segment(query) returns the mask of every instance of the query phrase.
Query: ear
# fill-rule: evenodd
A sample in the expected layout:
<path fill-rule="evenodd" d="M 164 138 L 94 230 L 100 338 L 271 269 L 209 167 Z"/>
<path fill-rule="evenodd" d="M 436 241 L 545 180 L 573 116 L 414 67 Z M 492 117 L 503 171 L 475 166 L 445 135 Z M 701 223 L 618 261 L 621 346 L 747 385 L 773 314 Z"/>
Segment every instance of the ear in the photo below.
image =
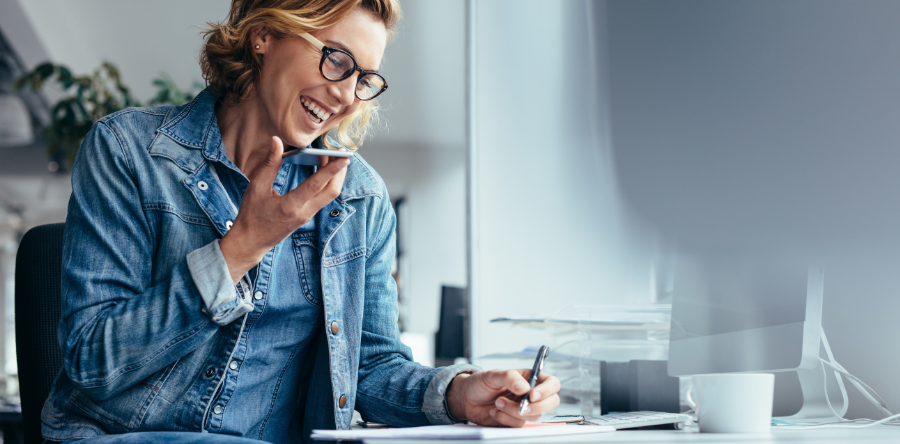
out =
<path fill-rule="evenodd" d="M 263 54 L 267 51 L 268 44 L 271 40 L 268 29 L 263 26 L 256 26 L 250 30 L 250 44 L 254 53 Z"/>

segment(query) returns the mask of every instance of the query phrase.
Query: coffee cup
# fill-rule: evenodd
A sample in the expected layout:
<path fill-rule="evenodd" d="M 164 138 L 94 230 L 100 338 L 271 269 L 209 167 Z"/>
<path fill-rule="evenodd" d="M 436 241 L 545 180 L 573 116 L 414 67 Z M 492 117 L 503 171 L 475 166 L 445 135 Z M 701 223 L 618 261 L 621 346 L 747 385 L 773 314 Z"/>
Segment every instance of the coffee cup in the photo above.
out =
<path fill-rule="evenodd" d="M 723 433 L 770 433 L 774 387 L 774 375 L 765 373 L 737 373 L 735 374 L 713 374 L 693 375 L 691 382 L 691 387 L 687 393 L 686 402 L 696 411 L 700 432 Z"/>

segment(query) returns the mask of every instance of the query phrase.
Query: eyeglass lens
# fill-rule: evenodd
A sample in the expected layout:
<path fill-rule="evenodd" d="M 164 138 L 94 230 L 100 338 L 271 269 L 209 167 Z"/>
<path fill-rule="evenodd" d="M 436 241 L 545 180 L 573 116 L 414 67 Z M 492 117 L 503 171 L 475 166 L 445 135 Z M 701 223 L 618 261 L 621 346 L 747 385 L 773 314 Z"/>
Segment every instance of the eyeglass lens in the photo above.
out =
<path fill-rule="evenodd" d="M 356 66 L 355 62 L 348 54 L 338 51 L 333 51 L 325 57 L 321 66 L 323 75 L 329 80 L 336 81 L 342 80 L 352 75 Z M 373 98 L 381 92 L 385 83 L 383 78 L 375 74 L 369 73 L 359 78 L 356 85 L 356 95 L 362 100 L 367 100 Z"/>

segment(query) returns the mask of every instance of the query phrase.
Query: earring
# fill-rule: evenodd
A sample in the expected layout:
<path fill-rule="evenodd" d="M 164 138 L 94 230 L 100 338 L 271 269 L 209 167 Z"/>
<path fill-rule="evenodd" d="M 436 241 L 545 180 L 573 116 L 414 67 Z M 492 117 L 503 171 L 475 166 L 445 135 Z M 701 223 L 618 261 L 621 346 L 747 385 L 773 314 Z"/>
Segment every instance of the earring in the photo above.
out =
<path fill-rule="evenodd" d="M 255 47 L 256 50 L 259 50 L 260 49 L 260 45 L 256 44 Z"/>

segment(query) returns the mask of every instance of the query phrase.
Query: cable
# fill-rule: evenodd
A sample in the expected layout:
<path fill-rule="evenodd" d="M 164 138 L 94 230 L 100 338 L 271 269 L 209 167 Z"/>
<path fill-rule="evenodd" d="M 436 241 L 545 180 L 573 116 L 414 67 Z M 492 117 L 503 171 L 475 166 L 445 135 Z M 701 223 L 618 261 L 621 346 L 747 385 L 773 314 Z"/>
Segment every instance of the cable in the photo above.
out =
<path fill-rule="evenodd" d="M 885 401 L 870 387 L 861 380 L 848 372 L 838 363 L 830 363 L 824 360 L 820 360 L 826 365 L 832 368 L 837 372 L 847 377 L 854 386 L 875 406 L 890 416 L 894 414 L 887 408 Z"/>
<path fill-rule="evenodd" d="M 820 337 L 826 351 L 828 361 L 819 357 L 822 367 L 826 402 L 834 415 L 839 418 L 839 421 L 823 423 L 795 423 L 795 425 L 781 426 L 789 429 L 796 428 L 800 429 L 813 427 L 818 428 L 828 427 L 843 428 L 863 428 L 881 424 L 900 426 L 900 422 L 896 422 L 900 414 L 894 414 L 888 409 L 884 400 L 869 386 L 857 377 L 851 374 L 835 360 L 823 328 Z M 851 383 L 858 389 L 863 396 L 879 409 L 886 413 L 887 417 L 877 421 L 866 419 L 847 420 L 842 417 L 848 409 L 848 396 L 841 376 L 846 376 Z M 828 395 L 827 382 L 827 375 L 825 365 L 831 368 L 840 387 L 844 403 L 842 407 L 842 414 L 838 414 L 834 408 Z M 870 420 L 870 424 L 856 425 L 848 424 Z"/>
<path fill-rule="evenodd" d="M 823 375 L 824 392 L 827 404 L 835 416 L 843 420 L 843 414 L 838 414 L 835 410 L 833 406 L 829 397 L 827 383 L 827 373 L 824 365 L 821 366 Z M 846 413 L 848 406 L 848 398 L 844 389 L 842 391 L 844 401 L 843 412 Z M 842 383 L 842 379 L 839 373 L 835 372 L 835 376 L 838 382 L 842 389 L 844 388 Z"/>
<path fill-rule="evenodd" d="M 848 410 L 849 404 L 849 399 L 847 391 L 840 374 L 836 371 L 834 372 L 835 378 L 838 384 L 843 400 L 843 404 L 840 415 L 835 411 L 828 396 L 827 381 L 827 373 L 825 373 L 825 368 L 823 365 L 823 381 L 826 401 L 832 411 L 837 417 L 842 419 Z M 820 327 L 820 339 L 824 348 L 829 361 L 836 364 L 836 361 L 824 331 L 824 328 Z M 820 359 L 824 364 L 826 362 L 820 358 Z"/>
<path fill-rule="evenodd" d="M 837 374 L 841 374 L 847 377 L 850 381 L 863 395 L 868 400 L 877 408 L 889 416 L 895 415 L 887 407 L 885 402 L 873 389 L 858 378 L 850 373 L 835 360 L 823 328 L 820 328 L 820 337 L 826 351 L 829 361 L 820 358 L 820 361 L 834 370 L 836 378 L 840 386 L 844 401 L 843 413 L 846 415 L 848 399 L 842 380 Z M 832 410 L 839 418 L 843 419 L 843 415 L 837 415 L 828 397 L 827 386 L 827 379 L 825 383 L 826 391 L 825 389 L 826 400 Z"/>
<path fill-rule="evenodd" d="M 778 429 L 797 429 L 820 428 L 864 428 L 886 423 L 900 418 L 900 413 L 868 424 L 860 425 L 851 425 L 843 423 L 829 423 L 813 424 L 793 426 L 779 426 Z M 848 422 L 863 421 L 861 420 L 848 420 Z M 900 424 L 887 424 L 890 425 L 900 425 Z"/>

